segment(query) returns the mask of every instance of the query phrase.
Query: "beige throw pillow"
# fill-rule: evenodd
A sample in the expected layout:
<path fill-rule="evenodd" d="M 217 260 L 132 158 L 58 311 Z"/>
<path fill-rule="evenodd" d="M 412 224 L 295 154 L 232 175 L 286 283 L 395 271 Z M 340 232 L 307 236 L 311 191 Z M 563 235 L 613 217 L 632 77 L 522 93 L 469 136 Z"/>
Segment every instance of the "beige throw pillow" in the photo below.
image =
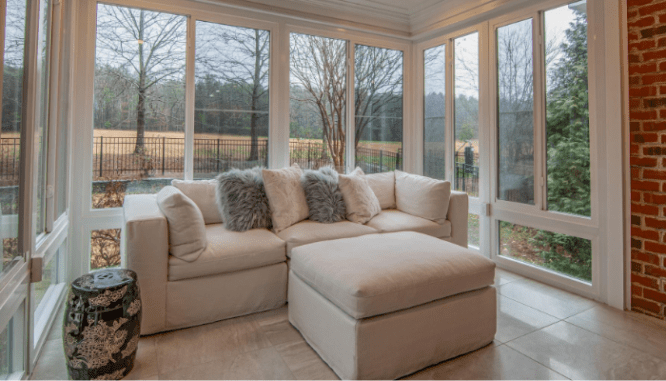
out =
<path fill-rule="evenodd" d="M 202 213 L 206 225 L 207 224 L 213 224 L 222 223 L 222 218 L 216 203 L 216 186 L 217 182 L 215 179 L 207 180 L 178 180 L 174 179 L 171 184 L 182 192 L 195 203 Z"/>
<path fill-rule="evenodd" d="M 205 231 L 205 225 L 202 213 L 193 201 L 176 188 L 172 186 L 165 186 L 156 196 L 157 202 L 160 209 L 165 216 L 168 222 L 169 236 L 169 252 L 176 257 L 188 262 L 192 262 L 196 260 L 207 247 L 207 241 Z M 148 241 L 152 237 L 144 237 Z"/>
<path fill-rule="evenodd" d="M 442 224 L 446 221 L 448 210 L 451 191 L 451 185 L 449 181 L 436 180 L 428 177 L 406 173 L 401 171 L 396 171 L 396 186 L 395 191 L 397 208 L 401 211 Z"/>
<path fill-rule="evenodd" d="M 358 167 L 348 175 L 339 175 L 339 186 L 345 202 L 346 208 L 347 219 L 356 223 L 364 224 L 371 220 L 373 217 L 381 212 L 381 207 L 378 198 L 370 187 L 364 173 L 361 168 Z"/>
<path fill-rule="evenodd" d="M 396 209 L 395 188 L 395 171 L 390 172 L 386 172 L 373 174 L 367 174 L 365 177 L 371 189 L 372 189 L 379 201 L 381 209 Z"/>
<path fill-rule="evenodd" d="M 309 217 L 309 211 L 305 194 L 300 181 L 302 173 L 299 165 L 295 164 L 288 168 L 274 170 L 262 169 L 262 175 L 266 194 L 268 198 L 270 208 L 272 213 L 273 229 L 277 233 Z"/>

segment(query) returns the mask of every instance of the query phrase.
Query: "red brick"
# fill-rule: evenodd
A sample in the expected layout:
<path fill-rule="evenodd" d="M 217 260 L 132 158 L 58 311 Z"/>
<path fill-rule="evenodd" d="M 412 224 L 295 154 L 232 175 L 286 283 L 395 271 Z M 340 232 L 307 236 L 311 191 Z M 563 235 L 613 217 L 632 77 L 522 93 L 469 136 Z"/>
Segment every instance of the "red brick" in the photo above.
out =
<path fill-rule="evenodd" d="M 654 143 L 659 141 L 659 135 L 656 133 L 638 133 L 636 134 L 632 134 L 631 137 L 631 142 L 644 143 Z"/>
<path fill-rule="evenodd" d="M 631 218 L 631 224 L 634 225 L 640 226 L 641 224 L 641 216 L 636 215 L 632 215 Z"/>
<path fill-rule="evenodd" d="M 656 218 L 646 217 L 645 220 L 645 225 L 648 227 L 656 229 L 666 229 L 666 221 L 657 219 Z M 664 253 L 666 254 L 666 246 L 663 248 L 665 249 Z"/>
<path fill-rule="evenodd" d="M 631 41 L 638 40 L 640 37 L 641 36 L 637 33 L 633 32 L 629 32 L 628 35 L 628 40 Z M 629 62 L 639 62 L 639 60 L 638 56 L 634 55 L 630 55 L 629 58 Z"/>
<path fill-rule="evenodd" d="M 644 122 L 643 125 L 643 131 L 659 131 L 666 130 L 666 122 Z"/>
<path fill-rule="evenodd" d="M 654 266 L 649 265 L 645 265 L 645 274 L 651 276 L 659 278 L 666 278 L 666 269 Z"/>
<path fill-rule="evenodd" d="M 631 201 L 640 202 L 641 198 L 641 193 L 637 191 L 632 191 L 631 194 Z"/>
<path fill-rule="evenodd" d="M 642 297 L 643 293 L 643 288 L 637 285 L 631 285 L 631 290 L 632 296 L 635 296 Z"/>
<path fill-rule="evenodd" d="M 634 178 L 641 178 L 641 172 L 642 168 L 638 167 L 632 167 L 631 170 L 631 177 Z"/>
<path fill-rule="evenodd" d="M 638 52 L 642 51 L 656 47 L 655 46 L 655 41 L 653 40 L 639 40 L 639 41 L 629 44 L 628 47 L 629 51 L 637 50 Z M 664 40 L 665 40 L 666 43 L 666 37 Z"/>
<path fill-rule="evenodd" d="M 660 118 L 666 118 L 666 110 L 660 110 Z"/>
<path fill-rule="evenodd" d="M 642 77 L 641 81 L 643 85 L 648 85 L 656 83 L 661 83 L 666 82 L 666 74 L 649 74 Z M 653 57 L 659 59 L 666 58 L 666 50 L 659 51 L 663 53 L 655 54 L 657 53 L 645 53 L 643 58 L 645 60 L 647 60 L 646 55 L 655 56 Z"/>
<path fill-rule="evenodd" d="M 662 192 L 666 193 L 666 183 L 665 181 L 662 185 Z"/>
<path fill-rule="evenodd" d="M 659 161 L 655 158 L 645 157 L 631 157 L 630 160 L 630 165 L 634 166 L 647 167 L 656 167 Z"/>
<path fill-rule="evenodd" d="M 666 143 L 666 135 L 662 135 L 661 138 L 661 143 Z M 666 158 L 664 162 L 665 163 L 666 163 Z M 664 164 L 662 165 L 666 166 L 666 164 Z"/>
<path fill-rule="evenodd" d="M 629 79 L 629 84 L 632 86 L 639 85 L 641 82 L 641 77 L 639 76 L 631 76 Z"/>
<path fill-rule="evenodd" d="M 666 254 L 666 245 L 655 243 L 650 241 L 646 241 L 644 242 L 645 246 L 645 250 L 651 252 L 659 254 Z"/>
<path fill-rule="evenodd" d="M 635 190 L 652 191 L 659 191 L 659 183 L 654 181 L 644 181 L 632 180 L 631 185 L 631 189 Z"/>
<path fill-rule="evenodd" d="M 657 71 L 657 64 L 655 63 L 648 63 L 646 64 L 635 64 L 629 65 L 629 74 L 631 75 L 636 74 L 640 74 L 653 73 Z"/>
<path fill-rule="evenodd" d="M 661 170 L 645 169 L 643 173 L 643 178 L 646 179 L 662 180 L 666 180 L 666 170 Z"/>
<path fill-rule="evenodd" d="M 658 47 L 662 47 L 666 46 L 666 38 L 661 38 L 657 41 L 657 45 Z"/>
<path fill-rule="evenodd" d="M 642 245 L 643 241 L 632 237 L 631 240 L 631 246 L 632 248 L 642 250 Z"/>
<path fill-rule="evenodd" d="M 630 122 L 630 131 L 635 132 L 640 131 L 641 123 L 639 122 Z"/>
<path fill-rule="evenodd" d="M 640 8 L 639 9 L 639 13 L 641 16 L 646 15 L 653 14 L 653 13 L 661 11 L 666 10 L 666 2 L 661 2 L 663 3 L 658 3 L 651 5 L 644 6 Z"/>
<path fill-rule="evenodd" d="M 665 267 L 666 269 L 666 256 L 665 258 L 664 256 L 663 261 L 662 267 Z"/>
<path fill-rule="evenodd" d="M 654 37 L 659 35 L 666 34 L 666 25 L 659 25 L 657 26 L 652 28 L 648 28 L 640 30 L 640 35 L 643 39 L 650 38 Z"/>
<path fill-rule="evenodd" d="M 666 293 L 664 293 L 656 291 L 649 289 L 644 289 L 643 296 L 643 298 L 654 301 L 660 303 L 666 303 Z"/>
<path fill-rule="evenodd" d="M 657 303 L 643 299 L 644 298 L 633 297 L 632 300 L 632 308 L 636 307 L 640 309 L 652 312 L 658 315 L 661 311 L 660 305 Z"/>
<path fill-rule="evenodd" d="M 657 94 L 657 87 L 653 86 L 647 86 L 643 87 L 632 87 L 629 91 L 629 96 L 632 97 L 639 97 L 656 96 Z M 660 94 L 666 94 L 666 85 L 661 87 L 665 90 Z"/>
<path fill-rule="evenodd" d="M 653 16 L 647 16 L 642 18 L 641 18 L 633 22 L 630 22 L 627 24 L 629 28 L 636 27 L 640 28 L 643 27 L 647 27 L 652 25 L 656 22 Z"/>
<path fill-rule="evenodd" d="M 657 119 L 657 112 L 653 110 L 650 110 L 646 111 L 630 111 L 630 119 L 635 120 L 652 120 Z"/>
<path fill-rule="evenodd" d="M 640 264 L 642 263 L 632 261 L 631 264 L 631 271 L 635 273 L 639 273 L 639 274 L 643 273 L 643 264 Z"/>
<path fill-rule="evenodd" d="M 643 106 L 646 108 L 654 108 L 661 107 L 666 105 L 666 98 L 654 98 L 650 99 L 643 99 Z M 633 105 L 630 101 L 630 107 L 639 107 L 640 102 L 638 105 Z"/>
<path fill-rule="evenodd" d="M 659 241 L 659 234 L 657 231 L 651 230 L 644 230 L 640 228 L 634 227 L 631 228 L 631 233 L 632 237 L 636 238 L 636 237 L 654 241 L 656 242 Z"/>
<path fill-rule="evenodd" d="M 666 155 L 666 147 L 654 146 L 645 146 L 647 147 L 643 147 L 643 153 L 644 155 L 653 156 L 659 156 Z"/>
<path fill-rule="evenodd" d="M 631 259 L 637 261 L 643 262 L 655 265 L 659 265 L 659 256 L 655 254 L 643 252 L 643 251 L 634 250 L 631 255 Z"/>
<path fill-rule="evenodd" d="M 630 153 L 633 154 L 638 154 L 640 150 L 640 146 L 636 144 L 631 144 L 630 147 Z"/>
<path fill-rule="evenodd" d="M 641 99 L 639 98 L 632 98 L 629 100 L 629 104 L 630 108 L 639 108 L 641 105 Z M 648 108 L 653 107 L 647 105 L 644 107 Z M 653 100 L 642 100 L 645 102 L 651 101 Z"/>
<path fill-rule="evenodd" d="M 657 280 L 653 278 L 634 273 L 631 273 L 631 283 L 633 283 L 641 285 L 645 287 L 651 288 L 655 290 L 659 290 L 659 284 Z"/>
<path fill-rule="evenodd" d="M 666 195 L 659 195 L 651 193 L 644 193 L 643 196 L 643 200 L 645 203 L 661 205 L 666 204 Z"/>
<path fill-rule="evenodd" d="M 636 7 L 645 5 L 649 4 L 654 0 L 629 0 L 627 4 L 628 8 Z"/>

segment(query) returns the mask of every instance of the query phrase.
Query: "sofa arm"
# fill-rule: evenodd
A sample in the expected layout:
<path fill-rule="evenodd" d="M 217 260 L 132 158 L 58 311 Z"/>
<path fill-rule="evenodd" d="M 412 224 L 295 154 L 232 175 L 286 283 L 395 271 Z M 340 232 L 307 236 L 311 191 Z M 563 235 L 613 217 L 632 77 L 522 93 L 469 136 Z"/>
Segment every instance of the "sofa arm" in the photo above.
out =
<path fill-rule="evenodd" d="M 451 193 L 447 218 L 451 223 L 451 235 L 450 242 L 466 248 L 468 247 L 468 222 L 469 204 L 468 195 L 463 192 L 452 191 Z"/>
<path fill-rule="evenodd" d="M 143 307 L 142 311 L 141 332 L 142 336 L 166 330 L 166 293 L 168 272 L 169 246 L 168 227 L 166 218 L 160 210 L 154 195 L 126 195 L 123 208 L 124 226 L 122 234 L 122 254 L 126 261 L 126 267 L 137 273 Z"/>

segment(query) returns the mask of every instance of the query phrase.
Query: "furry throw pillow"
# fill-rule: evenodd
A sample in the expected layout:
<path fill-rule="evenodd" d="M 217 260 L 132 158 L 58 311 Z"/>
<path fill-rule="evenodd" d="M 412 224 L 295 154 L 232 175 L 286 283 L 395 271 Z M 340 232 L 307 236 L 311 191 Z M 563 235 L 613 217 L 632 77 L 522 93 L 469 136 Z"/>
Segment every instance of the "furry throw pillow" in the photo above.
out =
<path fill-rule="evenodd" d="M 309 219 L 313 221 L 324 223 L 332 223 L 342 221 L 346 218 L 346 208 L 342 193 L 339 188 L 338 181 L 338 174 L 330 165 L 316 170 L 305 170 L 301 178 L 301 183 L 305 193 L 309 211 Z"/>
<path fill-rule="evenodd" d="M 257 228 L 271 228 L 271 213 L 262 178 L 262 167 L 256 167 L 248 170 L 233 169 L 217 176 L 216 199 L 219 210 L 227 230 L 240 232 Z"/>

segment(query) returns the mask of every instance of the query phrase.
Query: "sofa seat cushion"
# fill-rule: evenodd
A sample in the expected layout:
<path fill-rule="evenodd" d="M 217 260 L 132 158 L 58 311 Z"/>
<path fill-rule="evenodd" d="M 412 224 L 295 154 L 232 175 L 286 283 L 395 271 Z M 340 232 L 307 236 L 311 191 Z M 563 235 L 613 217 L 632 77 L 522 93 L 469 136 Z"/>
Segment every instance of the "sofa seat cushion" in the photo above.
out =
<path fill-rule="evenodd" d="M 354 237 L 378 232 L 376 229 L 363 225 L 347 221 L 343 221 L 329 224 L 321 223 L 309 220 L 305 220 L 292 226 L 277 234 L 279 238 L 286 241 L 287 253 L 289 257 L 293 248 L 315 242 Z"/>
<path fill-rule="evenodd" d="M 394 209 L 383 210 L 383 211 L 372 219 L 366 225 L 376 229 L 382 233 L 387 233 L 405 231 L 413 231 L 439 238 L 448 238 L 451 234 L 451 222 L 448 220 L 441 224 Z"/>
<path fill-rule="evenodd" d="M 261 267 L 286 261 L 285 252 L 285 242 L 267 229 L 254 229 L 243 232 L 228 231 L 223 224 L 206 225 L 206 235 L 209 245 L 195 262 L 187 262 L 170 255 L 168 277 L 169 281 L 173 281 L 220 274 Z"/>
<path fill-rule="evenodd" d="M 303 281 L 346 313 L 356 319 L 364 318 L 409 308 L 453 295 L 486 287 L 493 283 L 495 264 L 486 257 L 451 243 L 413 231 L 372 235 L 316 243 L 295 248 L 291 257 L 291 271 Z"/>

